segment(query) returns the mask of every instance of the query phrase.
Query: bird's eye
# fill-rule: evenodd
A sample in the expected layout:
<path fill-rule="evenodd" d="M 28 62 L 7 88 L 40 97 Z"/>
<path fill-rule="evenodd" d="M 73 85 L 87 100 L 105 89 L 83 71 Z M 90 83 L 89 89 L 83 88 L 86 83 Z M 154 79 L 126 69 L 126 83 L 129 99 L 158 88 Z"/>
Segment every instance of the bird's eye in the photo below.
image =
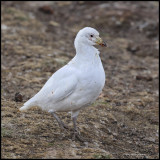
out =
<path fill-rule="evenodd" d="M 90 37 L 93 37 L 93 35 L 90 35 Z"/>

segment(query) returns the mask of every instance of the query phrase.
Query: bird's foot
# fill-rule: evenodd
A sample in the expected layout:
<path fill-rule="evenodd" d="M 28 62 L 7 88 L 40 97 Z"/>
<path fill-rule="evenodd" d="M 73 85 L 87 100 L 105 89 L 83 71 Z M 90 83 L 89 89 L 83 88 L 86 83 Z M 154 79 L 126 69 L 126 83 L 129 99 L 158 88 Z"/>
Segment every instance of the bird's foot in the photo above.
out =
<path fill-rule="evenodd" d="M 61 129 L 65 130 L 66 129 L 71 129 L 65 124 L 63 123 L 65 122 L 62 122 L 56 113 L 52 112 L 50 112 L 55 118 L 57 121 Z"/>
<path fill-rule="evenodd" d="M 60 125 L 61 129 L 65 130 L 65 129 L 69 130 L 71 128 L 62 122 L 60 124 L 59 122 L 59 127 Z"/>
<path fill-rule="evenodd" d="M 81 142 L 86 142 L 91 141 L 87 139 L 80 135 L 81 134 L 77 131 L 74 131 L 72 139 L 73 140 L 75 141 L 76 139 L 80 141 Z"/>

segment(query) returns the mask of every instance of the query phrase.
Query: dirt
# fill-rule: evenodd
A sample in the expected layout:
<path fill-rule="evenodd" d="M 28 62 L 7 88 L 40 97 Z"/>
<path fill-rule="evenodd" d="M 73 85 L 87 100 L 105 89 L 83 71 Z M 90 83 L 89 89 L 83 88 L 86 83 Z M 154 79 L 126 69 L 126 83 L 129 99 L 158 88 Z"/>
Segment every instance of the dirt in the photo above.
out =
<path fill-rule="evenodd" d="M 2 154 L 1 158 L 44 158 L 78 158 L 105 159 L 144 158 L 159 159 L 159 110 L 158 106 L 159 102 L 159 73 L 159 53 L 159 20 L 158 13 L 159 3 L 155 1 L 139 2 L 124 1 L 110 2 L 97 1 L 89 2 L 79 1 L 75 2 L 69 1 L 63 2 L 59 1 L 55 2 L 25 1 L 3 1 L 1 8 L 2 10 L 1 23 L 2 36 L 1 41 L 2 50 L 1 59 L 1 105 L 1 138 Z M 106 75 L 106 82 L 102 93 L 94 104 L 81 111 L 78 117 L 78 125 L 81 135 L 91 140 L 85 143 L 72 140 L 72 135 L 71 131 L 64 131 L 60 128 L 52 115 L 37 108 L 34 108 L 23 114 L 17 110 L 30 98 L 39 91 L 50 76 L 58 69 L 67 63 L 75 55 L 75 51 L 73 43 L 77 32 L 82 28 L 88 26 L 96 28 L 100 32 L 100 36 L 107 42 L 108 48 L 98 46 Z M 71 117 L 69 113 L 60 113 L 58 114 L 65 123 L 72 127 Z"/>

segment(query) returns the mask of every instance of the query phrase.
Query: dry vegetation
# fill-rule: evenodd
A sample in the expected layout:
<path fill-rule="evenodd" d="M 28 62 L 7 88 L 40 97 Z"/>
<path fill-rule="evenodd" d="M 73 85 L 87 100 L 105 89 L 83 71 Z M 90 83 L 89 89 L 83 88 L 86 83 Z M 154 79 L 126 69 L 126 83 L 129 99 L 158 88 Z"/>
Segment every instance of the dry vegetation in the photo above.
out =
<path fill-rule="evenodd" d="M 158 11 L 159 3 L 154 1 L 140 2 L 81 2 L 36 2 L 26 1 L 20 2 L 4 1 L 2 4 L 2 27 L 1 25 L 2 34 L 1 47 L 2 45 L 1 66 L 2 75 L 1 82 L 1 118 L 2 155 L 1 158 L 90 158 L 98 159 L 125 158 L 160 158 L 158 153 L 159 147 L 158 126 L 159 122 L 158 113 L 159 96 L 158 87 L 158 61 L 159 40 L 158 33 L 159 24 L 158 17 Z M 81 112 L 78 118 L 78 125 L 82 135 L 92 141 L 84 143 L 77 141 L 72 141 L 70 131 L 62 131 L 59 127 L 55 119 L 50 114 L 35 108 L 25 113 L 20 113 L 18 110 L 24 102 L 37 93 L 49 77 L 58 69 L 69 61 L 75 54 L 73 43 L 75 37 L 78 30 L 86 26 L 90 26 L 96 28 L 100 33 L 102 38 L 108 42 L 108 48 L 99 48 L 106 74 L 106 84 L 103 92 L 95 103 Z M 72 124 L 69 113 L 59 113 L 61 118 L 72 127 Z M 19 92 L 22 96 L 23 102 L 15 102 L 15 94 Z"/>

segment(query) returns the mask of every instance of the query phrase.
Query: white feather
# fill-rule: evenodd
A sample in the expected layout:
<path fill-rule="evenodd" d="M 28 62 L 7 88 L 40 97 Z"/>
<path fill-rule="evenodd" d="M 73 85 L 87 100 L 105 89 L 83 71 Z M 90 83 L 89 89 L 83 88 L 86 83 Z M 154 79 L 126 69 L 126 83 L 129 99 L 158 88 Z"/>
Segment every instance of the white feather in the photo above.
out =
<path fill-rule="evenodd" d="M 105 75 L 104 71 L 99 55 L 99 51 L 90 43 L 85 35 L 92 33 L 96 35 L 100 35 L 94 28 L 87 27 L 79 31 L 75 40 L 76 56 L 66 65 L 53 74 L 40 91 L 33 97 L 25 103 L 20 109 L 20 111 L 24 111 L 34 106 L 39 106 L 43 110 L 56 112 L 54 111 L 72 111 L 76 113 L 81 109 L 86 106 L 94 102 L 101 92 L 104 86 L 105 80 Z"/>

